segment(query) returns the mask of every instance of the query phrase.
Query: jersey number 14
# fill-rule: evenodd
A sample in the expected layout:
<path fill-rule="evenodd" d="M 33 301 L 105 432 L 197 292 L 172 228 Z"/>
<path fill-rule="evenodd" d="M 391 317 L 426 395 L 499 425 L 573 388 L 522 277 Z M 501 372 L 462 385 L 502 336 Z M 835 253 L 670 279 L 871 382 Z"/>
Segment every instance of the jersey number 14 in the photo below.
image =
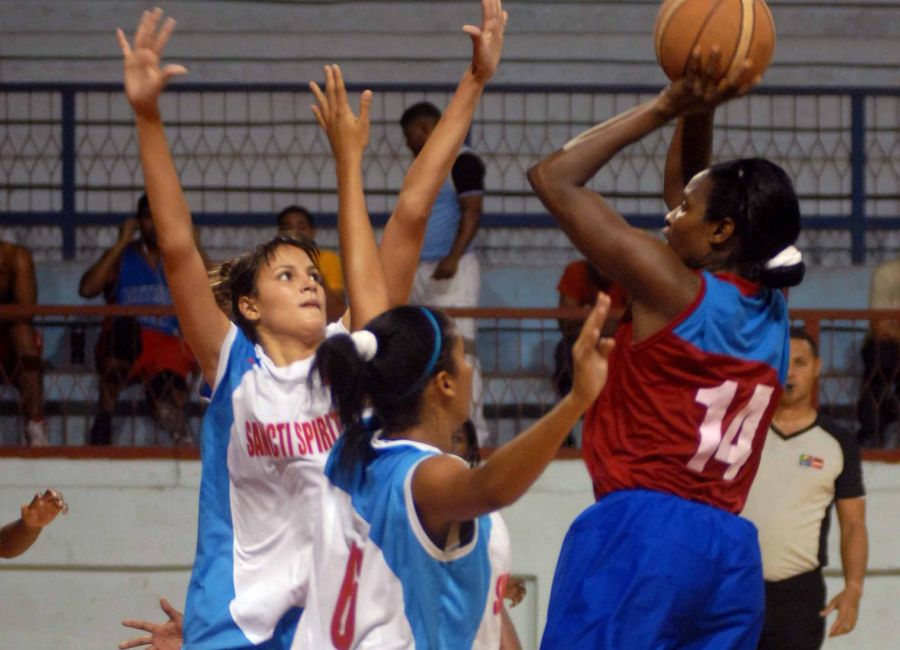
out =
<path fill-rule="evenodd" d="M 688 469 L 701 474 L 712 456 L 728 466 L 723 476 L 724 480 L 729 481 L 733 480 L 751 455 L 753 439 L 774 392 L 774 388 L 764 385 L 757 385 L 750 400 L 732 419 L 727 431 L 723 431 L 723 424 L 728 409 L 732 406 L 738 386 L 737 382 L 729 380 L 716 387 L 698 390 L 695 400 L 706 407 L 706 413 L 699 430 L 700 438 L 699 448 L 688 464 Z"/>

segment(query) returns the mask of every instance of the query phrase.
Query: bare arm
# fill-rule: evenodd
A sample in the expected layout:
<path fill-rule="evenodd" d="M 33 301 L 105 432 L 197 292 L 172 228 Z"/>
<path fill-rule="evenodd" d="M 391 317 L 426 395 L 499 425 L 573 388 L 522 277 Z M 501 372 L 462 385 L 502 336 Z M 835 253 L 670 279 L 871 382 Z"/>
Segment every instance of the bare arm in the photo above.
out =
<path fill-rule="evenodd" d="M 79 295 L 84 298 L 92 298 L 108 290 L 116 281 L 119 272 L 122 257 L 129 244 L 133 241 L 133 237 L 139 226 L 138 219 L 133 217 L 123 222 L 119 229 L 119 236 L 117 242 L 100 257 L 92 266 L 87 269 L 80 280 Z"/>
<path fill-rule="evenodd" d="M 702 113 L 679 117 L 667 155 L 664 176 L 664 200 L 670 210 L 682 202 L 685 187 L 692 177 L 709 166 L 711 159 L 714 116 L 714 111 L 707 111 Z M 689 147 L 682 147 L 685 141 L 690 143 Z"/>
<path fill-rule="evenodd" d="M 19 556 L 31 547 L 40 535 L 44 527 L 50 524 L 58 513 L 67 511 L 67 507 L 60 493 L 48 489 L 43 495 L 36 494 L 30 503 L 21 505 L 21 518 L 0 528 L 0 557 L 9 559 Z"/>
<path fill-rule="evenodd" d="M 696 297 L 701 281 L 668 246 L 649 234 L 633 228 L 597 193 L 584 186 L 618 152 L 657 129 L 674 117 L 709 111 L 717 104 L 749 89 L 752 83 L 743 76 L 737 81 L 725 80 L 716 84 L 700 64 L 700 51 L 695 50 L 685 79 L 672 84 L 657 97 L 586 131 L 529 170 L 528 177 L 538 195 L 572 241 L 598 270 L 624 286 L 633 300 L 637 341 L 656 332 L 687 307 Z"/>
<path fill-rule="evenodd" d="M 505 605 L 501 605 L 500 611 L 501 621 L 501 633 L 500 650 L 521 650 L 522 646 L 517 634 L 516 630 L 510 618 Z"/>
<path fill-rule="evenodd" d="M 473 47 L 472 62 L 460 82 L 454 95 L 425 145 L 408 170 L 393 213 L 386 226 L 381 245 L 381 258 L 389 288 L 390 302 L 394 305 L 406 303 L 412 288 L 428 218 L 439 191 L 449 174 L 471 124 L 473 116 L 486 84 L 493 75 L 499 63 L 507 17 L 499 0 L 482 0 L 482 28 L 468 25 L 463 28 L 472 37 Z"/>
<path fill-rule="evenodd" d="M 647 304 L 646 314 L 653 318 L 652 330 L 660 328 L 691 303 L 699 289 L 700 280 L 665 244 L 648 233 L 631 227 L 599 194 L 584 185 L 620 150 L 662 126 L 675 114 L 669 103 L 661 96 L 601 124 L 583 134 L 529 170 L 528 177 L 537 194 L 575 245 L 595 267 L 624 286 L 636 303 Z"/>
<path fill-rule="evenodd" d="M 135 35 L 133 51 L 120 29 L 117 36 L 124 55 L 126 94 L 135 114 L 143 173 L 165 271 L 181 329 L 199 363 L 207 383 L 214 384 L 220 349 L 230 326 L 228 319 L 218 308 L 209 282 L 203 257 L 196 243 L 189 209 L 182 191 L 166 138 L 158 107 L 158 98 L 170 77 L 187 72 L 183 67 L 170 65 L 160 68 L 160 57 L 175 23 L 170 18 L 158 29 L 162 11 L 144 12 Z"/>
<path fill-rule="evenodd" d="M 313 109 L 317 120 L 328 136 L 335 160 L 338 184 L 338 230 L 342 263 L 350 304 L 350 330 L 361 329 L 369 320 L 389 308 L 387 286 L 365 201 L 362 178 L 362 159 L 369 135 L 369 113 L 372 97 L 371 91 L 365 91 L 361 97 L 359 118 L 355 116 L 350 108 L 343 78 L 339 66 L 325 66 L 326 84 L 325 94 L 313 81 L 310 85 L 318 103 Z"/>
<path fill-rule="evenodd" d="M 459 197 L 461 216 L 458 230 L 454 241 L 448 254 L 438 263 L 433 275 L 434 279 L 446 279 L 454 277 L 458 269 L 458 262 L 476 235 L 479 225 L 482 212 L 483 196 L 479 195 Z"/>
<path fill-rule="evenodd" d="M 860 498 L 836 500 L 836 507 L 840 529 L 840 546 L 845 586 L 843 591 L 834 596 L 821 615 L 826 616 L 835 610 L 839 614 L 828 632 L 831 637 L 846 634 L 855 628 L 858 618 L 860 601 L 863 593 L 863 584 L 868 558 L 868 538 L 865 520 L 865 498 Z"/>
<path fill-rule="evenodd" d="M 590 404 L 595 400 L 606 380 L 607 358 L 613 344 L 610 339 L 600 339 L 600 332 L 609 308 L 609 298 L 601 294 L 573 348 L 574 370 L 573 389 L 554 408 L 531 427 L 500 448 L 481 466 L 469 469 L 455 457 L 447 455 L 434 456 L 422 462 L 415 471 L 412 484 L 413 497 L 423 525 L 433 538 L 442 538 L 451 522 L 466 521 L 509 505 L 522 496 L 553 459 L 563 440 Z"/>
<path fill-rule="evenodd" d="M 37 287 L 32 256 L 28 249 L 17 246 L 13 261 L 14 275 L 14 296 L 15 304 L 22 305 L 37 305 Z M 18 356 L 38 356 L 38 352 L 35 346 L 33 328 L 30 318 L 15 321 L 12 327 L 12 336 Z"/>

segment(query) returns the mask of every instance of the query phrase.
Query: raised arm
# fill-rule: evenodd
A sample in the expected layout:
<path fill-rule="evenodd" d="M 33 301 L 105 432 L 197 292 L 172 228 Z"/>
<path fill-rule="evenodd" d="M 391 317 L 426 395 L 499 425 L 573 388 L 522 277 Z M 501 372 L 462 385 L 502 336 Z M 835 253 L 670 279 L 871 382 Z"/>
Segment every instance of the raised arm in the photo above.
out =
<path fill-rule="evenodd" d="M 336 164 L 338 187 L 338 229 L 341 258 L 350 306 L 344 322 L 353 330 L 359 329 L 375 316 L 386 310 L 389 305 L 387 288 L 383 270 L 365 201 L 362 178 L 362 156 L 369 139 L 369 113 L 372 97 L 371 91 L 363 92 L 360 102 L 360 113 L 358 119 L 350 108 L 340 67 L 325 65 L 326 89 L 324 93 L 315 82 L 309 83 L 319 105 L 312 107 L 318 122 L 328 136 Z"/>
<path fill-rule="evenodd" d="M 385 228 L 380 250 L 392 305 L 407 303 L 413 283 L 429 215 L 440 189 L 446 180 L 467 134 L 485 86 L 497 69 L 502 51 L 507 15 L 500 0 L 482 0 L 482 27 L 467 25 L 462 28 L 471 38 L 473 46 L 472 60 L 438 123 L 406 174 L 394 211 Z M 478 222 L 467 236 L 471 241 Z"/>
<path fill-rule="evenodd" d="M 679 117 L 667 155 L 664 173 L 664 200 L 670 210 L 680 204 L 683 199 L 685 186 L 694 175 L 710 166 L 711 158 L 714 116 L 714 111 L 706 111 L 698 114 Z M 691 144 L 687 147 L 682 146 L 685 141 Z"/>
<path fill-rule="evenodd" d="M 537 194 L 575 245 L 596 268 L 625 287 L 632 297 L 635 312 L 649 332 L 657 331 L 691 303 L 699 290 L 700 280 L 667 245 L 647 232 L 633 228 L 596 192 L 586 187 L 586 183 L 619 151 L 659 128 L 674 117 L 708 111 L 718 103 L 748 89 L 750 85 L 741 79 L 740 89 L 731 80 L 714 83 L 700 63 L 700 52 L 695 50 L 686 78 L 672 84 L 657 97 L 592 128 L 577 137 L 529 170 L 528 177 Z"/>
<path fill-rule="evenodd" d="M 118 41 L 123 52 L 126 96 L 135 114 L 144 179 L 166 275 L 181 329 L 199 363 L 207 382 L 214 383 L 219 353 L 229 327 L 229 321 L 218 308 L 212 290 L 209 286 L 204 260 L 195 242 L 191 217 L 168 146 L 158 106 L 159 96 L 170 78 L 188 72 L 184 67 L 176 65 L 160 66 L 161 54 L 176 23 L 170 17 L 160 26 L 162 11 L 157 9 L 151 12 L 144 12 L 135 34 L 133 49 L 121 30 L 117 30 Z"/>
<path fill-rule="evenodd" d="M 613 345 L 612 339 L 600 339 L 600 333 L 609 309 L 609 297 L 600 293 L 596 305 L 590 314 L 573 348 L 574 370 L 573 389 L 553 409 L 530 428 L 499 449 L 481 466 L 469 469 L 455 457 L 444 455 L 429 458 L 416 469 L 412 485 L 413 496 L 424 527 L 436 538 L 440 537 L 452 521 L 466 521 L 509 505 L 522 496 L 553 459 L 562 442 L 587 408 L 596 398 L 606 381 L 608 355 Z"/>

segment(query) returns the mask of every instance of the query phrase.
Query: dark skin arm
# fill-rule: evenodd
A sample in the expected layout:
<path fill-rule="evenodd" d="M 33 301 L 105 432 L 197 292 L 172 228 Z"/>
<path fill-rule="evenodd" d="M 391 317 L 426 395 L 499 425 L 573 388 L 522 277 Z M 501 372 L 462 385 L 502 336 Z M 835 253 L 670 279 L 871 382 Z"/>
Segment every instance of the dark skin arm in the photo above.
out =
<path fill-rule="evenodd" d="M 456 237 L 449 253 L 438 263 L 432 276 L 435 280 L 449 279 L 454 277 L 458 269 L 459 260 L 465 252 L 477 233 L 482 212 L 483 196 L 479 195 L 458 197 L 461 210 L 461 218 Z"/>
<path fill-rule="evenodd" d="M 50 524 L 60 512 L 67 512 L 67 506 L 60 493 L 47 489 L 44 494 L 36 494 L 30 503 L 23 504 L 21 508 L 21 515 L 19 519 L 0 528 L 0 557 L 9 559 L 19 556 L 31 547 L 40 535 L 44 527 Z"/>
<path fill-rule="evenodd" d="M 37 288 L 32 255 L 26 248 L 17 247 L 13 258 L 14 280 L 13 291 L 16 305 L 35 305 L 37 301 Z M 30 320 L 21 320 L 15 322 L 12 328 L 12 335 L 15 348 L 19 356 L 38 356 L 35 346 L 33 330 Z"/>
<path fill-rule="evenodd" d="M 673 118 L 711 111 L 715 105 L 749 89 L 753 82 L 742 81 L 738 84 L 727 81 L 716 83 L 701 62 L 699 49 L 693 54 L 689 72 L 683 80 L 674 83 L 657 97 L 588 130 L 529 170 L 528 178 L 539 197 L 575 245 L 596 268 L 625 287 L 631 297 L 635 328 L 634 338 L 637 342 L 659 331 L 693 302 L 701 286 L 701 279 L 671 248 L 647 232 L 633 228 L 597 193 L 586 187 L 586 183 L 621 150 L 659 128 Z"/>
<path fill-rule="evenodd" d="M 709 166 L 711 161 L 714 115 L 714 111 L 708 111 L 679 118 L 667 156 L 664 175 L 664 200 L 670 210 L 680 204 L 684 195 L 684 188 L 692 177 Z M 685 141 L 690 142 L 692 146 L 682 147 Z"/>
<path fill-rule="evenodd" d="M 87 269 L 80 280 L 79 295 L 84 298 L 92 298 L 109 289 L 115 282 L 118 275 L 122 256 L 128 246 L 133 240 L 139 226 L 137 218 L 132 217 L 123 222 L 119 229 L 119 237 L 115 245 L 106 251 L 92 266 Z"/>

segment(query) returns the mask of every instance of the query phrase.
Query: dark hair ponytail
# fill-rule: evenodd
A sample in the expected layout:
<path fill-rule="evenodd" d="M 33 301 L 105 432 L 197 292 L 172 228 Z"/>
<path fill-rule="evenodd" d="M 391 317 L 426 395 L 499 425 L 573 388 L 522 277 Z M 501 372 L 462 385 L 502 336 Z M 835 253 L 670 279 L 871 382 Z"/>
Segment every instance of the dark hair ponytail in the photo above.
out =
<path fill-rule="evenodd" d="M 799 256 L 785 255 L 783 259 L 773 259 L 797 241 L 801 227 L 799 203 L 791 180 L 781 167 L 763 158 L 754 158 L 730 161 L 713 165 L 708 171 L 712 184 L 705 217 L 707 221 L 718 221 L 729 216 L 735 222 L 735 233 L 738 243 L 732 260 L 744 270 L 749 279 L 757 281 L 771 288 L 794 286 L 801 282 L 805 272 L 805 266 Z"/>
<path fill-rule="evenodd" d="M 422 307 L 401 306 L 383 313 L 370 321 L 363 329 L 373 335 L 378 347 L 370 361 L 365 359 L 351 336 L 339 335 L 329 337 L 318 347 L 310 379 L 319 376 L 323 384 L 330 388 L 332 401 L 343 426 L 342 440 L 337 450 L 339 466 L 350 473 L 371 458 L 370 442 L 377 426 L 364 420 L 364 409 L 371 406 L 378 424 L 387 435 L 403 431 L 421 422 L 422 398 L 429 380 L 440 371 L 456 372 L 452 354 L 455 332 L 452 322 L 443 312 Z"/>

